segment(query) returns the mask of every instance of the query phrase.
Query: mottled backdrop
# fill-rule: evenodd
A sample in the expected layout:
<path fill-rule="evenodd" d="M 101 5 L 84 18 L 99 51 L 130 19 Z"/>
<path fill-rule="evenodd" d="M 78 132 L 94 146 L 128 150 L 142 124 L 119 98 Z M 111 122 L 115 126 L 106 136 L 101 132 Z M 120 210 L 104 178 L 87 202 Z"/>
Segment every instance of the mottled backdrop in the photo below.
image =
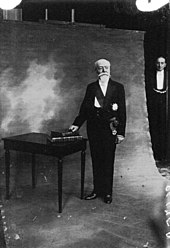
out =
<path fill-rule="evenodd" d="M 69 127 L 77 113 L 84 95 L 87 84 L 96 79 L 94 68 L 94 62 L 100 58 L 105 58 L 111 61 L 112 67 L 111 72 L 112 78 L 124 84 L 126 92 L 127 106 L 127 115 L 128 119 L 127 132 L 142 132 L 145 124 L 144 111 L 145 113 L 145 100 L 143 70 L 144 72 L 143 47 L 143 33 L 136 31 L 130 31 L 106 29 L 99 26 L 52 25 L 40 24 L 9 22 L 1 22 L 0 27 L 0 102 L 1 106 L 0 117 L 0 129 L 1 137 L 35 131 L 42 132 L 49 132 L 53 130 L 65 129 Z M 81 132 L 85 135 L 84 126 Z"/>

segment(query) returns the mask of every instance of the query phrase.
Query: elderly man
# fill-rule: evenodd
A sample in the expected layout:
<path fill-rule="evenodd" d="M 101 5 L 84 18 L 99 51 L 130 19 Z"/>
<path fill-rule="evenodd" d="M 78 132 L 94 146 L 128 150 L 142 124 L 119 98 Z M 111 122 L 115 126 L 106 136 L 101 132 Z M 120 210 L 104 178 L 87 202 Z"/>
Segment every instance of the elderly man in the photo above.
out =
<path fill-rule="evenodd" d="M 87 86 L 86 93 L 83 101 L 81 105 L 79 113 L 72 125 L 71 124 L 70 130 L 77 131 L 82 125 L 87 120 L 87 133 L 89 141 L 90 148 L 92 160 L 93 176 L 93 180 L 94 188 L 91 194 L 87 195 L 84 200 L 91 200 L 100 197 L 104 197 L 104 202 L 110 204 L 112 201 L 112 189 L 113 183 L 114 161 L 115 156 L 116 144 L 122 142 L 125 136 L 126 114 L 125 98 L 125 94 L 123 85 L 110 79 L 110 62 L 104 59 L 101 59 L 95 62 L 95 69 L 97 73 L 98 77 L 97 81 L 92 83 Z"/>

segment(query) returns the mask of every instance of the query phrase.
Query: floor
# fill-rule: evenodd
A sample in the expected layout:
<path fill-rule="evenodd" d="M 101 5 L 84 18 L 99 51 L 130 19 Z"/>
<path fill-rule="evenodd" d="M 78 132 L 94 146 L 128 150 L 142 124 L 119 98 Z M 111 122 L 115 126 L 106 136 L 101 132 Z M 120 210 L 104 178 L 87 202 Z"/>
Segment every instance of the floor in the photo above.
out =
<path fill-rule="evenodd" d="M 64 162 L 63 183 L 63 212 L 59 214 L 58 209 L 57 186 L 57 164 L 54 158 L 42 156 L 37 157 L 38 172 L 37 179 L 37 187 L 33 190 L 31 186 L 31 159 L 29 154 L 24 154 L 13 152 L 11 158 L 11 197 L 9 201 L 5 200 L 5 186 L 4 154 L 1 155 L 0 180 L 1 178 L 1 200 L 0 207 L 6 247 L 13 248 L 86 248 L 108 248 L 119 248 L 160 248 L 155 233 L 151 230 L 149 222 L 154 206 L 162 195 L 164 185 L 166 178 L 160 174 L 152 155 L 151 145 L 147 133 L 127 134 L 126 140 L 121 144 L 117 146 L 114 177 L 113 194 L 113 201 L 110 205 L 105 204 L 102 199 L 98 198 L 92 201 L 80 200 L 80 154 L 75 154 L 65 158 Z M 86 166 L 85 193 L 89 193 L 92 188 L 92 176 L 90 155 L 88 147 L 86 158 Z"/>

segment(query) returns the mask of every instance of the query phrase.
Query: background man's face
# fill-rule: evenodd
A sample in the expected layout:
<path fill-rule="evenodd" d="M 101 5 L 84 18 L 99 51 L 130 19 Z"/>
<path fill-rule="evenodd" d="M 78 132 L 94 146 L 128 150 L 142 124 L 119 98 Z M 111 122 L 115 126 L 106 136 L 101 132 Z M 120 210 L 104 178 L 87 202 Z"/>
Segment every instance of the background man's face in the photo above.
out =
<path fill-rule="evenodd" d="M 161 71 L 166 67 L 166 63 L 164 58 L 162 57 L 161 57 L 157 59 L 156 63 L 156 67 L 158 71 Z"/>

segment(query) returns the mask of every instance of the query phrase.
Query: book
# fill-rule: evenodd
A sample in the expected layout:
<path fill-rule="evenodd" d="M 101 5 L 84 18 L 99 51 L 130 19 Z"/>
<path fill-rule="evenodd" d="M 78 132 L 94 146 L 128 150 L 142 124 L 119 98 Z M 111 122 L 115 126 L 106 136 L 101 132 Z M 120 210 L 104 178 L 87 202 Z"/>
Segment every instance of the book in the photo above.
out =
<path fill-rule="evenodd" d="M 70 142 L 80 140 L 84 139 L 83 138 L 79 133 L 78 131 L 74 132 L 73 132 L 69 130 L 70 131 L 61 132 L 55 131 L 51 131 L 51 134 L 49 139 L 47 140 L 50 141 L 52 143 Z"/>
<path fill-rule="evenodd" d="M 72 136 L 68 137 L 70 136 L 64 137 L 55 137 L 51 138 L 51 142 L 54 143 L 65 142 L 69 142 L 73 141 L 82 140 L 83 138 L 83 137 L 79 135 L 77 136 Z"/>
<path fill-rule="evenodd" d="M 75 136 L 79 136 L 79 132 L 77 131 L 73 132 L 69 130 L 67 131 L 62 131 L 64 132 L 60 131 L 62 132 L 55 131 L 51 131 L 51 136 L 52 138 L 61 137 L 68 137 Z"/>

